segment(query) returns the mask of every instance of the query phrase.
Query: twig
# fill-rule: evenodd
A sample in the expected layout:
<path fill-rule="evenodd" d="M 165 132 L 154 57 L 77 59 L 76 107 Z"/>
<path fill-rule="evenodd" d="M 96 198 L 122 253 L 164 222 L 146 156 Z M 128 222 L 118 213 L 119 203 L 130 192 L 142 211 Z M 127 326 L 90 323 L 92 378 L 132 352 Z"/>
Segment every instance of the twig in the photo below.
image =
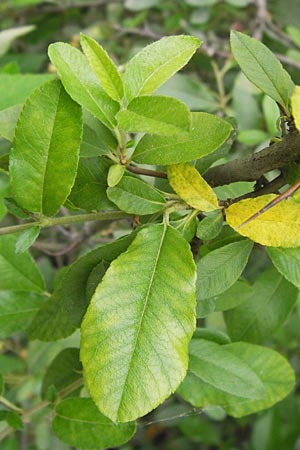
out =
<path fill-rule="evenodd" d="M 160 178 L 167 179 L 167 174 L 164 172 L 154 170 L 146 169 L 138 167 L 132 165 L 128 165 L 130 166 L 127 166 L 127 170 L 133 173 Z"/>

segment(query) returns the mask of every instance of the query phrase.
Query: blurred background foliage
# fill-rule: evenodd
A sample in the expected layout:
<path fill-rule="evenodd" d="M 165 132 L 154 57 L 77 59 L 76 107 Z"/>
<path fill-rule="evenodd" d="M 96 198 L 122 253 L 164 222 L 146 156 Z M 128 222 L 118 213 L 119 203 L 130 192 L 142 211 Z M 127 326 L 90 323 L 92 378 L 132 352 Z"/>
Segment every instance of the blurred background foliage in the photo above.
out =
<path fill-rule="evenodd" d="M 79 33 L 83 32 L 98 40 L 121 67 L 134 53 L 147 44 L 163 36 L 183 33 L 198 36 L 204 43 L 189 65 L 160 89 L 161 93 L 179 98 L 195 111 L 205 111 L 235 118 L 237 125 L 237 137 L 230 151 L 223 154 L 225 160 L 259 150 L 268 144 L 271 138 L 278 134 L 276 123 L 279 114 L 275 103 L 268 97 L 261 94 L 239 71 L 230 55 L 229 42 L 229 29 L 242 31 L 263 41 L 275 53 L 292 76 L 296 84 L 300 84 L 300 35 L 299 20 L 300 0 L 196 0 L 48 0 L 0 0 L 0 122 L 1 112 L 22 102 L 34 88 L 54 75 L 47 56 L 47 47 L 51 42 L 64 41 L 79 47 Z M 139 422 L 137 435 L 121 450 L 197 450 L 293 450 L 300 449 L 300 398 L 298 386 L 293 394 L 269 410 L 238 420 L 227 417 L 222 409 L 214 407 L 201 411 L 194 411 L 175 396 L 155 411 Z M 0 370 L 6 385 L 6 397 L 27 407 L 40 400 L 41 382 L 46 369 L 60 351 L 68 347 L 79 347 L 78 334 L 54 343 L 28 342 L 26 336 L 18 334 L 7 340 L 0 340 Z M 11 418 L 17 436 L 9 436 L 1 445 L 1 450 L 66 450 L 71 448 L 58 441 L 51 430 L 51 416 L 49 410 L 45 409 L 34 413 L 32 422 L 20 431 L 18 422 Z M 49 255 L 49 248 L 53 252 L 62 238 L 58 231 L 51 231 L 43 235 L 33 250 L 51 290 L 56 270 L 71 262 L 78 252 L 65 255 Z M 265 343 L 288 357 L 295 370 L 299 375 L 300 302 L 283 328 Z M 261 248 L 257 247 L 246 269 L 245 278 L 251 281 L 271 264 Z M 97 242 L 105 242 L 125 232 L 113 223 L 98 231 L 98 240 L 84 242 L 78 250 L 82 253 Z M 249 183 L 238 183 L 232 188 L 218 188 L 219 197 L 237 196 L 249 189 Z M 0 220 L 5 213 L 1 198 L 8 195 L 7 174 L 0 171 Z M 213 313 L 203 320 L 210 326 L 225 330 L 221 313 Z M 3 138 L 0 142 L 0 168 L 6 165 L 10 143 Z"/>

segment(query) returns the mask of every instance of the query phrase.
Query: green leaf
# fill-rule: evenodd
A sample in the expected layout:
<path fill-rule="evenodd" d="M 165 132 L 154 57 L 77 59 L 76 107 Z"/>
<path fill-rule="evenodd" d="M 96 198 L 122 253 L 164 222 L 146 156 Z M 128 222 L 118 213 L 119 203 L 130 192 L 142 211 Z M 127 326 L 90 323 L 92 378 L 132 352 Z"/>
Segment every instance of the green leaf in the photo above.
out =
<path fill-rule="evenodd" d="M 32 212 L 36 212 L 47 215 L 54 215 L 67 198 L 75 179 L 78 161 L 82 130 L 81 109 L 66 93 L 59 81 L 51 81 L 37 89 L 30 97 L 25 104 L 17 125 L 14 144 L 10 159 L 10 166 L 11 184 L 15 199 L 20 206 Z"/>
<path fill-rule="evenodd" d="M 111 99 L 100 86 L 96 77 L 90 69 L 86 57 L 77 49 L 68 44 L 62 43 L 50 44 L 48 52 L 50 59 L 55 66 L 65 88 L 68 93 L 74 100 L 85 108 L 96 117 L 105 125 L 109 128 L 113 128 L 116 123 L 114 116 L 118 112 L 119 108 L 118 103 Z"/>
<path fill-rule="evenodd" d="M 221 331 L 215 329 L 205 328 L 197 328 L 194 333 L 193 338 L 194 339 L 203 339 L 207 341 L 211 341 L 221 345 L 230 343 L 231 341 L 228 335 L 227 335 Z"/>
<path fill-rule="evenodd" d="M 77 448 L 88 449 L 115 447 L 127 442 L 132 437 L 136 430 L 136 426 L 134 422 L 123 424 L 116 424 L 99 412 L 93 401 L 89 398 L 70 398 L 60 402 L 56 407 L 55 416 L 53 423 L 53 430 L 58 437 L 64 442 Z"/>
<path fill-rule="evenodd" d="M 118 208 L 130 214 L 143 215 L 152 214 L 156 212 L 162 211 L 165 205 L 165 199 L 156 189 L 143 181 L 133 177 L 124 176 L 117 186 L 107 189 L 107 197 L 118 206 Z"/>
<path fill-rule="evenodd" d="M 210 388 L 215 389 L 225 394 L 238 397 L 241 399 L 249 399 L 253 400 L 263 398 L 265 391 L 263 384 L 251 368 L 238 357 L 226 350 L 226 346 L 222 346 L 216 343 L 201 339 L 192 339 L 189 348 L 189 365 L 187 379 L 193 374 L 193 379 L 199 380 Z M 184 381 L 179 389 L 179 393 L 185 398 L 186 381 Z"/>
<path fill-rule="evenodd" d="M 111 262 L 127 249 L 128 246 L 132 241 L 136 233 L 134 232 L 107 245 L 98 247 L 84 255 L 77 260 L 66 269 L 55 288 L 51 298 L 41 307 L 34 319 L 28 331 L 32 339 L 39 339 L 43 341 L 53 341 L 71 335 L 80 325 L 81 321 L 89 302 L 90 298 L 86 296 L 86 286 L 90 275 L 94 268 L 102 261 Z"/>
<path fill-rule="evenodd" d="M 29 213 L 27 212 L 26 214 L 25 210 L 20 207 L 15 201 L 12 197 L 6 197 L 4 200 L 5 205 L 7 209 L 11 214 L 23 219 L 28 219 L 29 217 Z"/>
<path fill-rule="evenodd" d="M 106 93 L 114 100 L 119 102 L 123 97 L 124 94 L 123 89 L 123 84 L 121 78 L 115 65 L 101 45 L 91 38 L 83 34 L 81 34 L 80 42 L 84 52 L 92 69 Z"/>
<path fill-rule="evenodd" d="M 164 136 L 145 135 L 139 142 L 132 157 L 135 162 L 146 164 L 157 164 L 166 165 L 186 162 L 200 158 L 214 151 L 224 143 L 229 138 L 232 128 L 231 124 L 213 115 L 206 113 L 199 112 L 195 113 L 191 113 L 192 121 L 192 130 L 188 135 Z"/>
<path fill-rule="evenodd" d="M 0 338 L 4 339 L 17 332 L 24 331 L 29 325 L 43 303 L 45 299 L 45 296 L 37 292 L 10 290 L 0 290 Z"/>
<path fill-rule="evenodd" d="M 110 165 L 105 159 L 100 157 L 101 158 L 81 158 L 79 162 L 77 174 L 72 190 L 69 196 L 69 200 L 77 207 L 88 211 L 101 210 L 107 210 L 116 209 L 113 203 L 108 199 L 106 191 L 107 189 L 107 178 Z"/>
<path fill-rule="evenodd" d="M 42 291 L 44 288 L 44 283 L 41 275 L 34 261 L 28 252 L 25 252 L 21 254 L 16 254 L 15 249 L 16 237 L 12 235 L 4 235 L 0 237 L 0 271 L 1 275 L 0 280 L 0 289 L 4 290 L 33 291 Z"/>
<path fill-rule="evenodd" d="M 13 429 L 18 430 L 22 430 L 24 427 L 24 425 L 20 416 L 20 415 L 13 411 L 11 411 L 7 413 L 6 418 L 5 418 L 7 422 Z"/>
<path fill-rule="evenodd" d="M 165 37 L 147 46 L 139 52 L 129 61 L 124 77 L 125 94 L 129 103 L 134 98 L 138 96 L 151 94 L 169 78 L 186 64 L 201 44 L 201 41 L 197 38 L 190 36 L 175 36 Z"/>
<path fill-rule="evenodd" d="M 1 373 L 0 375 L 0 395 L 2 395 L 4 387 L 3 377 Z"/>
<path fill-rule="evenodd" d="M 251 298 L 253 294 L 253 290 L 252 286 L 248 284 L 245 280 L 236 280 L 238 281 L 234 284 L 227 290 L 218 296 L 214 297 L 214 311 L 225 311 L 236 307 L 240 305 L 241 303 L 248 302 Z"/>
<path fill-rule="evenodd" d="M 174 228 L 160 224 L 150 226 L 140 231 L 126 252 L 113 262 L 96 290 L 82 324 L 81 358 L 85 372 L 85 377 L 90 394 L 100 410 L 114 421 L 128 421 L 146 414 L 158 405 L 174 391 L 185 376 L 187 365 L 187 356 L 188 344 L 195 327 L 195 267 L 189 245 Z"/>
<path fill-rule="evenodd" d="M 205 240 L 209 240 L 213 239 L 218 236 L 222 229 L 224 222 L 223 216 L 220 211 L 215 213 L 211 214 L 201 220 L 198 225 L 196 234 L 198 238 L 205 241 Z"/>
<path fill-rule="evenodd" d="M 191 128 L 191 117 L 190 112 L 186 105 L 180 101 L 171 97 L 159 96 L 144 96 L 133 99 L 129 104 L 126 109 L 119 112 L 116 117 L 119 125 L 122 129 L 131 132 L 141 132 L 169 136 L 189 132 Z"/>
<path fill-rule="evenodd" d="M 246 265 L 253 246 L 252 242 L 248 240 L 243 240 L 238 242 L 234 242 L 212 251 L 197 261 L 197 301 L 200 302 L 211 297 L 213 297 L 220 294 L 232 286 L 237 280 L 243 271 Z"/>
<path fill-rule="evenodd" d="M 292 248 L 268 247 L 267 251 L 272 261 L 276 268 L 285 278 L 299 289 L 300 289 L 300 247 Z"/>
<path fill-rule="evenodd" d="M 22 253 L 26 251 L 35 241 L 38 238 L 41 228 L 37 225 L 26 230 L 21 234 L 19 236 L 16 242 L 16 244 L 15 249 L 16 253 Z"/>
<path fill-rule="evenodd" d="M 124 165 L 118 164 L 114 164 L 109 167 L 109 169 L 107 179 L 107 183 L 109 187 L 113 187 L 117 185 L 119 183 L 123 176 L 126 168 Z"/>
<path fill-rule="evenodd" d="M 24 35 L 30 32 L 35 29 L 35 25 L 29 25 L 25 26 L 17 27 L 7 29 L 2 31 L 0 31 L 0 57 L 4 55 L 9 49 L 13 41 L 19 37 Z"/>
<path fill-rule="evenodd" d="M 205 382 L 199 377 L 189 371 L 178 392 L 189 402 L 196 407 L 201 407 L 209 405 L 219 405 L 223 407 L 227 413 L 235 417 L 241 417 L 270 407 L 285 397 L 292 390 L 294 383 L 294 374 L 292 369 L 286 360 L 279 354 L 271 349 L 251 344 L 243 343 L 235 343 L 225 345 L 221 348 L 236 357 L 253 371 L 263 384 L 265 391 L 264 397 L 258 400 L 242 398 L 235 394 L 231 395 L 213 387 Z"/>
<path fill-rule="evenodd" d="M 289 100 L 295 87 L 288 73 L 283 68 L 280 62 L 266 46 L 260 42 L 242 33 L 235 31 L 231 31 L 231 47 L 233 55 L 237 62 L 248 79 L 260 89 L 281 105 L 285 110 L 289 115 Z"/>
<path fill-rule="evenodd" d="M 212 188 L 206 182 L 192 165 L 188 163 L 169 165 L 167 168 L 168 179 L 171 186 L 176 193 L 190 206 L 201 211 L 213 211 L 219 208 L 218 199 Z"/>
<path fill-rule="evenodd" d="M 272 335 L 287 318 L 298 298 L 298 289 L 286 280 L 273 267 L 260 275 L 252 287 L 252 293 L 251 298 L 248 294 L 247 300 L 235 308 L 225 313 L 225 320 L 230 337 L 235 341 L 246 341 L 256 343 L 260 343 Z"/>
<path fill-rule="evenodd" d="M 5 109 L 1 111 L 0 112 L 0 136 L 6 139 L 11 142 L 13 141 L 15 130 L 16 125 L 22 108 L 22 105 L 15 105 L 13 106 Z"/>
<path fill-rule="evenodd" d="M 87 111 L 83 110 L 84 125 L 83 130 L 83 135 L 80 152 L 80 157 L 95 157 L 108 154 L 111 151 L 115 151 L 118 145 L 115 137 L 110 130 L 91 114 Z"/>
<path fill-rule="evenodd" d="M 56 392 L 61 390 L 65 388 L 81 378 L 82 376 L 82 366 L 79 359 L 79 349 L 75 348 L 66 348 L 61 351 L 53 360 L 47 369 L 43 381 L 41 391 L 41 395 L 44 400 L 47 394 L 48 389 L 52 386 L 56 387 L 55 388 Z M 75 390 L 69 395 L 76 396 Z"/>

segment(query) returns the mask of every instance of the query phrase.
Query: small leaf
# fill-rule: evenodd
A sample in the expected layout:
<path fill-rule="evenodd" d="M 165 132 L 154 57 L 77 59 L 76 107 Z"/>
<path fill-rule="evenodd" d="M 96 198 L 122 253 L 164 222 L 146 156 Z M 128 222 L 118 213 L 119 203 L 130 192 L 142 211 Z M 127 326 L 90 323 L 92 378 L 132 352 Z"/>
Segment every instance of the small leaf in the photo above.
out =
<path fill-rule="evenodd" d="M 235 31 L 231 31 L 231 47 L 233 55 L 237 62 L 248 79 L 260 89 L 281 105 L 285 110 L 289 115 L 289 100 L 294 89 L 294 84 L 289 75 L 275 56 L 264 44 L 242 33 Z"/>
<path fill-rule="evenodd" d="M 24 219 L 28 219 L 29 217 L 29 213 L 27 212 L 26 214 L 25 210 L 20 207 L 15 201 L 12 197 L 8 197 L 4 199 L 5 206 L 10 213 L 15 216 Z"/>
<path fill-rule="evenodd" d="M 296 129 L 300 132 L 300 86 L 295 86 L 294 90 L 291 97 L 291 105 L 292 115 Z"/>
<path fill-rule="evenodd" d="M 230 337 L 235 341 L 246 341 L 254 343 L 259 343 L 263 341 L 273 334 L 287 318 L 298 298 L 298 289 L 286 280 L 273 268 L 271 268 L 260 275 L 254 284 L 251 288 L 252 293 L 251 297 L 247 292 L 247 299 L 248 300 L 231 310 L 225 312 L 225 320 Z"/>
<path fill-rule="evenodd" d="M 113 187 L 117 185 L 119 183 L 123 176 L 126 168 L 124 165 L 118 164 L 114 164 L 109 167 L 107 179 L 107 183 L 109 187 Z"/>
<path fill-rule="evenodd" d="M 167 165 L 190 161 L 201 157 L 213 152 L 218 148 L 229 138 L 232 128 L 231 124 L 211 114 L 199 112 L 191 113 L 192 121 L 192 128 L 191 133 L 187 134 L 166 137 L 166 136 L 145 135 L 139 142 L 132 157 L 135 162 L 145 164 L 154 164 Z"/>
<path fill-rule="evenodd" d="M 265 206 L 277 196 L 273 194 L 269 194 L 254 198 L 245 199 L 231 205 L 226 211 L 226 219 L 228 224 L 239 233 L 262 245 L 277 247 L 295 247 L 300 246 L 300 204 L 292 198 L 282 201 L 246 224 L 240 225 Z"/>
<path fill-rule="evenodd" d="M 183 163 L 179 164 L 171 165 L 167 167 L 168 180 L 171 186 L 176 193 L 190 206 L 201 211 L 213 211 L 219 208 L 217 197 L 213 190 L 192 165 L 188 163 Z"/>
<path fill-rule="evenodd" d="M 122 129 L 131 132 L 141 132 L 169 136 L 191 131 L 191 119 L 190 112 L 186 105 L 180 101 L 171 97 L 159 96 L 144 96 L 133 99 L 129 104 L 126 109 L 119 112 L 116 117 L 119 125 Z"/>
<path fill-rule="evenodd" d="M 198 238 L 205 241 L 206 240 L 211 240 L 218 236 L 222 229 L 224 222 L 223 216 L 220 211 L 209 215 L 200 221 L 197 228 L 196 234 Z"/>
<path fill-rule="evenodd" d="M 90 65 L 92 69 L 106 93 L 114 100 L 119 102 L 123 97 L 123 84 L 121 78 L 115 65 L 101 45 L 91 38 L 81 33 L 80 41 L 81 45 Z"/>
<path fill-rule="evenodd" d="M 273 263 L 276 268 L 285 278 L 299 289 L 300 289 L 300 247 L 292 248 L 268 247 L 267 251 Z"/>
<path fill-rule="evenodd" d="M 0 271 L 1 275 L 0 280 L 0 289 L 4 290 L 33 291 L 42 291 L 44 288 L 44 283 L 41 275 L 34 261 L 28 252 L 25 252 L 21 254 L 16 254 L 15 249 L 16 237 L 12 235 L 4 235 L 0 237 Z"/>
<path fill-rule="evenodd" d="M 114 116 L 118 112 L 119 108 L 118 103 L 111 99 L 100 86 L 96 77 L 90 69 L 86 57 L 77 49 L 68 44 L 62 43 L 56 43 L 49 46 L 49 55 L 50 59 L 55 66 L 66 90 L 71 97 L 96 117 L 105 125 L 109 128 L 113 128 L 116 123 Z"/>
<path fill-rule="evenodd" d="M 133 177 L 124 176 L 117 186 L 107 189 L 107 197 L 118 206 L 118 208 L 130 214 L 143 215 L 152 214 L 156 212 L 162 211 L 165 205 L 165 200 L 158 190 L 141 180 Z"/>
<path fill-rule="evenodd" d="M 29 249 L 29 248 L 35 241 L 38 237 L 41 229 L 40 226 L 36 225 L 24 231 L 17 239 L 15 249 L 16 253 L 22 253 Z"/>
<path fill-rule="evenodd" d="M 17 125 L 13 149 L 10 158 L 10 166 L 11 184 L 15 199 L 20 206 L 32 212 L 48 215 L 54 215 L 67 198 L 75 179 L 78 161 L 82 130 L 81 109 L 66 93 L 59 81 L 51 81 L 37 89 L 29 98 L 25 104 Z"/>
<path fill-rule="evenodd" d="M 113 262 L 96 290 L 82 324 L 81 333 L 81 358 L 89 391 L 96 404 L 105 415 L 115 421 L 125 422 L 144 415 L 156 407 L 174 391 L 185 376 L 187 365 L 187 348 L 195 327 L 195 267 L 189 245 L 173 227 L 157 224 L 142 229 L 126 252 Z"/>
<path fill-rule="evenodd" d="M 17 27 L 7 29 L 2 31 L 0 31 L 0 57 L 2 57 L 9 49 L 13 41 L 19 37 L 24 35 L 30 32 L 36 28 L 34 25 L 29 25 L 25 26 Z"/>
<path fill-rule="evenodd" d="M 165 37 L 147 46 L 139 52 L 129 61 L 124 77 L 125 94 L 129 103 L 134 98 L 138 96 L 151 94 L 169 78 L 186 64 L 201 44 L 200 39 L 190 36 L 175 36 Z"/>
<path fill-rule="evenodd" d="M 24 427 L 24 425 L 20 416 L 20 415 L 13 411 L 9 411 L 11 412 L 8 412 L 5 418 L 7 423 L 14 429 L 17 430 L 22 430 Z"/>
<path fill-rule="evenodd" d="M 62 401 L 56 406 L 55 415 L 53 422 L 53 430 L 58 437 L 64 442 L 74 447 L 84 449 L 88 449 L 116 447 L 128 441 L 132 437 L 136 430 L 136 423 L 131 422 L 124 424 L 116 424 L 99 412 L 93 401 L 89 398 L 70 398 Z"/>
<path fill-rule="evenodd" d="M 16 125 L 22 108 L 22 105 L 15 105 L 0 111 L 0 136 L 9 141 L 12 142 L 14 137 Z"/>
<path fill-rule="evenodd" d="M 96 118 L 86 110 L 83 110 L 84 125 L 83 130 L 83 134 L 80 152 L 80 156 L 88 158 L 91 157 L 97 157 L 101 155 L 105 155 L 112 151 L 114 152 L 117 148 L 118 144 L 116 139 L 111 130 L 104 125 Z"/>

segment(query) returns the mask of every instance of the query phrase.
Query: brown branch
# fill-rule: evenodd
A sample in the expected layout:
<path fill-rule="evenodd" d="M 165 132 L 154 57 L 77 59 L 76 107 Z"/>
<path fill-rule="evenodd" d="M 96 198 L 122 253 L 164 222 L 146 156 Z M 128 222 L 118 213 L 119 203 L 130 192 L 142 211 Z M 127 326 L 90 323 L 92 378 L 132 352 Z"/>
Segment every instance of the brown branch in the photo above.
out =
<path fill-rule="evenodd" d="M 142 168 L 130 165 L 128 167 L 127 165 L 127 170 L 133 173 L 143 175 L 155 177 L 160 178 L 167 179 L 167 174 L 164 172 L 147 169 Z"/>

